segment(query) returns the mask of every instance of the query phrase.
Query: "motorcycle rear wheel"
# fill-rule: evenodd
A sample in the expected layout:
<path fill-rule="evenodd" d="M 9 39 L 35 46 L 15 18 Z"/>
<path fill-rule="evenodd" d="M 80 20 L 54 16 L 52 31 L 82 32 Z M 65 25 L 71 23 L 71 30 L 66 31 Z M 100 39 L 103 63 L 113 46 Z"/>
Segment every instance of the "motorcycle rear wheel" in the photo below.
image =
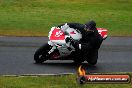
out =
<path fill-rule="evenodd" d="M 49 56 L 48 52 L 51 48 L 51 46 L 47 43 L 45 44 L 38 49 L 37 50 L 34 55 L 34 59 L 36 63 L 42 63 L 47 60 Z"/>
<path fill-rule="evenodd" d="M 90 65 L 94 65 L 93 66 L 97 64 L 97 59 L 95 60 L 87 60 L 87 61 Z"/>
<path fill-rule="evenodd" d="M 80 64 L 85 61 L 83 60 L 79 60 L 75 59 L 73 60 L 75 64 Z"/>

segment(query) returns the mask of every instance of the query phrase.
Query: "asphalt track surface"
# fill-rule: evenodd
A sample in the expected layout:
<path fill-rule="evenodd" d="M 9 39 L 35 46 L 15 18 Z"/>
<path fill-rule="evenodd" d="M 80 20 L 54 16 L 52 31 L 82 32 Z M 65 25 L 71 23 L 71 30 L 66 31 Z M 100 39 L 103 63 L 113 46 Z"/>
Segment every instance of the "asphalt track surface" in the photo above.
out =
<path fill-rule="evenodd" d="M 35 64 L 33 58 L 34 53 L 38 47 L 39 48 L 42 45 L 47 42 L 48 38 L 46 37 L 2 37 L 1 35 L 0 40 L 0 75 L 12 75 L 31 74 L 57 74 L 72 73 L 76 73 L 78 68 L 78 65 L 75 65 L 72 60 L 66 60 L 62 61 L 58 60 L 54 61 L 49 60 L 45 62 L 42 64 Z M 85 67 L 86 72 L 97 73 L 119 72 L 132 72 L 132 37 L 108 37 L 103 43 L 99 51 L 99 57 L 98 62 L 96 66 L 92 66 L 88 65 L 85 61 L 83 64 L 84 69 Z"/>

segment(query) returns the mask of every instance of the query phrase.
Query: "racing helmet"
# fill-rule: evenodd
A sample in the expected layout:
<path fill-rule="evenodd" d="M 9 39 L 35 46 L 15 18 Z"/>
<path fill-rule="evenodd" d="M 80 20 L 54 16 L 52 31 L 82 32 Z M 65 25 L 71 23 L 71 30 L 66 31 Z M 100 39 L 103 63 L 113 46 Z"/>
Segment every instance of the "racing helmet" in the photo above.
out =
<path fill-rule="evenodd" d="M 96 28 L 96 22 L 92 20 L 93 21 L 86 22 L 85 25 L 85 30 L 88 31 L 94 31 Z"/>

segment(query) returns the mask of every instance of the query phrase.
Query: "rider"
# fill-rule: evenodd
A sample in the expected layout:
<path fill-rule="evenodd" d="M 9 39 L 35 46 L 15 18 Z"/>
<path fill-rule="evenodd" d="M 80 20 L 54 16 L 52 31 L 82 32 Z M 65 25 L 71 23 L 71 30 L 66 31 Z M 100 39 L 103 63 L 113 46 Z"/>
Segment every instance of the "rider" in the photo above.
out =
<path fill-rule="evenodd" d="M 76 29 L 80 31 L 82 35 L 82 39 L 78 42 L 70 39 L 66 39 L 66 41 L 71 41 L 71 42 L 73 46 L 76 50 L 77 51 L 73 53 L 75 54 L 73 54 L 75 58 L 74 61 L 79 61 L 76 63 L 84 62 L 82 61 L 87 60 L 88 63 L 92 65 L 95 65 L 97 63 L 98 55 L 98 51 L 103 40 L 103 39 L 100 34 L 99 34 L 97 30 L 95 21 L 90 21 L 84 24 L 76 23 L 67 23 L 67 26 L 68 24 L 70 28 L 72 28 Z M 64 25 L 65 24 L 62 24 L 57 27 L 60 27 Z M 80 59 L 78 55 L 82 56 L 81 57 L 81 59 Z M 78 60 L 79 59 L 81 60 Z"/>

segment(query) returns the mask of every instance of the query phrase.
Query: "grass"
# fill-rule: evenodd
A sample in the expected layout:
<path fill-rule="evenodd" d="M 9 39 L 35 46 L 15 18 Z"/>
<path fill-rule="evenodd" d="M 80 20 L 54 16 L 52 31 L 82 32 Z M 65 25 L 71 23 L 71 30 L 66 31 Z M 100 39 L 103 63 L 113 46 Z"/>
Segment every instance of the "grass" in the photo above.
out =
<path fill-rule="evenodd" d="M 127 84 L 87 84 L 81 85 L 76 82 L 76 75 L 67 75 L 65 76 L 51 76 L 35 77 L 2 77 L 1 75 L 0 80 L 0 88 L 83 88 L 81 87 L 86 88 L 132 88 L 132 80 L 131 83 Z M 129 74 L 132 76 L 132 73 Z"/>
<path fill-rule="evenodd" d="M 56 26 L 59 24 L 67 22 L 77 22 L 84 23 L 88 21 L 89 20 L 95 20 L 97 23 L 97 27 L 101 27 L 106 28 L 109 30 L 109 35 L 112 36 L 132 36 L 132 29 L 131 31 L 132 25 L 132 0 L 0 0 L 0 35 L 20 36 L 47 36 L 49 31 L 52 26 Z"/>

